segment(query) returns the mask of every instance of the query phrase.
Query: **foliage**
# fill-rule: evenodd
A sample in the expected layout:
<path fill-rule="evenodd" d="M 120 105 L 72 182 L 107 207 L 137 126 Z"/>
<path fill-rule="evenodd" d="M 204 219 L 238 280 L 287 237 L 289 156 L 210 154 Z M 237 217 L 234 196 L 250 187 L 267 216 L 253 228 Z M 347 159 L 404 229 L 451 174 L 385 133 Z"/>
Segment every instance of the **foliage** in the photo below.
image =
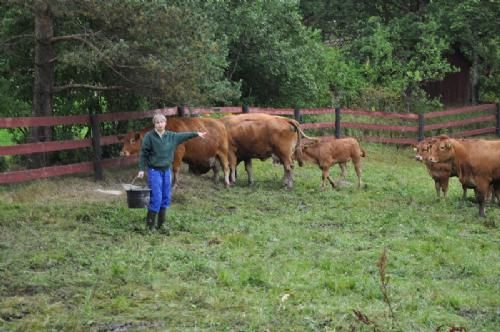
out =
<path fill-rule="evenodd" d="M 221 28 L 229 42 L 229 55 L 230 65 L 227 71 L 228 79 L 242 82 L 242 102 L 249 105 L 283 107 L 303 107 L 308 105 L 327 106 L 330 101 L 329 82 L 324 70 L 327 63 L 325 56 L 326 48 L 322 44 L 318 32 L 304 27 L 298 8 L 294 1 L 253 1 L 235 2 L 227 1 L 224 9 L 219 12 L 221 24 Z"/>
<path fill-rule="evenodd" d="M 293 107 L 358 107 L 396 111 L 430 111 L 440 106 L 439 101 L 429 99 L 422 86 L 455 70 L 446 62 L 446 56 L 454 52 L 464 53 L 473 66 L 473 79 L 479 90 L 479 101 L 499 102 L 500 45 L 497 18 L 500 9 L 498 1 L 461 0 L 429 1 L 350 1 L 328 0 L 291 1 L 173 0 L 149 1 L 4 0 L 0 9 L 0 97 L 5 103 L 0 106 L 0 115 L 22 115 L 32 108 L 35 46 L 33 35 L 35 18 L 45 5 L 50 6 L 54 30 L 54 51 L 53 114 L 83 114 L 145 109 L 176 105 L 215 106 L 246 104 L 254 106 Z M 54 132 L 56 138 L 68 133 Z"/>
<path fill-rule="evenodd" d="M 295 187 L 291 191 L 281 188 L 282 168 L 273 166 L 270 161 L 253 163 L 257 184 L 249 189 L 244 175 L 229 189 L 213 185 L 209 176 L 195 177 L 183 171 L 168 214 L 171 236 L 143 233 L 145 210 L 127 209 L 124 195 L 116 196 L 96 191 L 106 189 L 122 190 L 120 182 L 129 181 L 136 173 L 136 168 L 108 171 L 105 182 L 96 183 L 90 176 L 66 177 L 1 187 L 0 192 L 0 316 L 0 329 L 8 331 L 166 330 L 253 331 L 276 330 L 329 331 L 436 331 L 440 327 L 462 326 L 468 331 L 495 331 L 498 325 L 499 208 L 491 204 L 484 219 L 477 218 L 477 207 L 470 194 L 466 201 L 461 200 L 461 188 L 456 178 L 451 179 L 448 199 L 436 200 L 433 182 L 422 165 L 412 159 L 413 150 L 361 143 L 367 154 L 363 161 L 364 188 L 359 190 L 347 183 L 336 190 L 320 190 L 320 172 L 315 166 L 295 167 Z M 355 176 L 349 164 L 348 182 L 355 183 Z M 388 316 L 390 301 L 394 316 Z M 381 253 L 385 249 L 383 265 Z M 239 174 L 245 174 L 241 165 Z"/>
<path fill-rule="evenodd" d="M 453 1 L 440 1 L 439 4 L 433 3 L 429 13 L 442 23 L 441 35 L 445 35 L 462 52 L 467 55 L 471 63 L 478 62 L 479 86 L 479 97 L 481 101 L 488 102 L 498 102 L 500 99 L 500 93 L 498 87 L 500 83 L 499 70 L 500 72 L 500 43 L 499 38 L 500 32 L 500 28 L 497 23 L 498 13 L 500 13 L 500 3 L 497 1 L 487 1 L 463 0 L 459 2 Z"/>
<path fill-rule="evenodd" d="M 428 111 L 436 108 L 436 101 L 428 99 L 421 87 L 425 82 L 442 79 L 445 74 L 456 70 L 446 62 L 446 55 L 458 51 L 467 55 L 475 70 L 477 64 L 480 101 L 498 101 L 498 74 L 499 45 L 498 41 L 499 29 L 496 19 L 500 10 L 498 1 L 479 1 L 473 0 L 451 1 L 358 1 L 354 2 L 313 0 L 300 2 L 300 6 L 306 25 L 321 29 L 324 41 L 343 52 L 348 51 L 343 55 L 344 63 L 348 59 L 356 69 L 362 73 L 361 80 L 356 80 L 351 94 L 361 99 L 347 98 L 344 102 L 350 105 L 357 104 L 367 108 L 377 108 L 378 104 L 389 105 L 389 109 L 419 111 Z M 382 99 L 372 104 L 366 104 L 370 91 L 377 91 Z M 399 95 L 398 101 L 393 99 L 394 94 Z M 343 94 L 335 97 L 342 101 Z"/>

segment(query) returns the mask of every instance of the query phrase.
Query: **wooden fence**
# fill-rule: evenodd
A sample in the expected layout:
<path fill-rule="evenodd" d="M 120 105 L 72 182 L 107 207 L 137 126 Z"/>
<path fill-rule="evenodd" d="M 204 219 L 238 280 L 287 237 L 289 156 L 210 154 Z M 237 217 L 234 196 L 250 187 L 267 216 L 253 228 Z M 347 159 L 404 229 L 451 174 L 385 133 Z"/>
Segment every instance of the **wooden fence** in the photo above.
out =
<path fill-rule="evenodd" d="M 138 162 L 137 156 L 102 159 L 101 146 L 119 143 L 118 135 L 101 136 L 101 123 L 111 121 L 125 121 L 149 118 L 156 113 L 161 113 L 167 116 L 197 116 L 207 114 L 263 113 L 293 117 L 299 121 L 303 130 L 320 130 L 336 137 L 343 137 L 348 130 L 357 131 L 359 140 L 364 141 L 399 144 L 413 144 L 427 136 L 432 136 L 443 130 L 473 125 L 481 127 L 450 134 L 451 136 L 462 137 L 485 134 L 495 134 L 500 137 L 500 108 L 498 104 L 485 104 L 422 114 L 408 113 L 392 113 L 335 108 L 307 109 L 282 109 L 246 107 L 195 108 L 189 109 L 182 107 L 166 108 L 140 112 L 111 113 L 94 115 L 40 117 L 22 117 L 0 118 L 0 128 L 17 128 L 81 124 L 89 126 L 91 130 L 91 139 L 66 140 L 32 143 L 4 146 L 0 146 L 0 156 L 13 155 L 21 155 L 87 148 L 92 148 L 94 157 L 91 161 L 78 163 L 6 172 L 0 173 L 0 184 L 6 184 L 27 181 L 41 178 L 78 173 L 94 173 L 96 179 L 103 179 L 103 168 L 128 166 Z M 316 114 L 322 120 L 325 116 L 333 119 L 320 122 L 303 122 L 303 118 L 313 119 Z M 446 120 L 447 117 L 468 116 L 467 118 L 458 120 Z M 386 124 L 395 120 L 396 124 Z"/>

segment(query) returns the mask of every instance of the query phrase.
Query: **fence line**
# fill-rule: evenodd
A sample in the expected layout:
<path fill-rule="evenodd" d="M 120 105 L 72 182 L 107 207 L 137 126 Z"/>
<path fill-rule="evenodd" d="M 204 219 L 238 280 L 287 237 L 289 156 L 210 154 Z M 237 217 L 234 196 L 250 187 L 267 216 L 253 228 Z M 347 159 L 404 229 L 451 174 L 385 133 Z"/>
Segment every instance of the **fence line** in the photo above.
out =
<path fill-rule="evenodd" d="M 0 173 L 0 184 L 14 183 L 47 177 L 78 173 L 94 173 L 96 179 L 102 179 L 102 169 L 109 167 L 119 167 L 137 163 L 137 157 L 126 157 L 101 159 L 101 146 L 119 143 L 119 135 L 101 136 L 100 124 L 103 122 L 136 120 L 151 117 L 156 113 L 161 113 L 167 116 L 199 116 L 217 114 L 264 113 L 292 117 L 301 122 L 301 128 L 307 130 L 332 129 L 336 138 L 344 136 L 343 131 L 351 129 L 395 133 L 404 137 L 388 137 L 384 135 L 363 135 L 360 139 L 364 141 L 382 143 L 407 145 L 416 143 L 425 137 L 426 133 L 447 128 L 453 128 L 475 124 L 484 124 L 482 128 L 466 130 L 450 135 L 456 137 L 463 137 L 493 133 L 500 137 L 500 106 L 496 104 L 485 104 L 423 114 L 409 113 L 390 113 L 375 111 L 335 108 L 299 109 L 289 108 L 279 109 L 242 106 L 243 107 L 225 107 L 195 108 L 179 107 L 165 108 L 145 111 L 68 116 L 38 117 L 20 117 L 0 118 L 0 128 L 19 128 L 79 124 L 88 125 L 92 134 L 90 139 L 51 141 L 4 146 L 0 146 L 0 156 L 13 155 L 21 155 L 87 148 L 92 147 L 94 156 L 92 161 L 33 169 Z M 333 114 L 335 120 L 324 122 L 302 122 L 304 116 L 324 115 Z M 426 124 L 427 120 L 431 120 L 465 114 L 473 114 L 473 117 L 461 120 L 452 120 Z M 393 125 L 373 123 L 376 119 L 404 121 L 406 123 Z M 345 121 L 341 118 L 345 115 L 357 121 Z M 370 122 L 362 122 L 360 118 L 368 118 Z M 481 112 L 492 112 L 487 115 L 475 114 Z M 485 126 L 488 124 L 495 123 L 495 126 Z"/>

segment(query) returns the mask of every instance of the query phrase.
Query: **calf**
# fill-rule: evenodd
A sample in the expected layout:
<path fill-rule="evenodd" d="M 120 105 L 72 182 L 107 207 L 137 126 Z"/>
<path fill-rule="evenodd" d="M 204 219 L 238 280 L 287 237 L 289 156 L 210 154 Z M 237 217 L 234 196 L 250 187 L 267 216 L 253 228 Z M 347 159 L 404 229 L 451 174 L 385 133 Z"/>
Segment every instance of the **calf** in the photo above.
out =
<path fill-rule="evenodd" d="M 365 157 L 365 152 L 360 146 L 358 142 L 355 138 L 344 138 L 338 139 L 330 137 L 319 137 L 313 141 L 306 138 L 301 146 L 302 160 L 308 162 L 318 165 L 322 172 L 322 181 L 321 186 L 324 188 L 326 180 L 328 180 L 334 189 L 336 185 L 329 175 L 329 171 L 332 166 L 336 164 L 341 164 L 342 176 L 345 177 L 345 166 L 348 161 L 352 161 L 358 180 L 358 188 L 361 188 L 361 175 L 362 171 L 361 166 L 361 157 Z"/>

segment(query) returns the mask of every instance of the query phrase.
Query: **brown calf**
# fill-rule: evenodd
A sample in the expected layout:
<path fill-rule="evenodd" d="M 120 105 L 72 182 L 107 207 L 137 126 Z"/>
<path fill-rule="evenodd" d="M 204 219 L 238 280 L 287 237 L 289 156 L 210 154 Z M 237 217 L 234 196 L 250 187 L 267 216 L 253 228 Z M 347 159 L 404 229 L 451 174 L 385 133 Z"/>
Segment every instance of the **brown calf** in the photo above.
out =
<path fill-rule="evenodd" d="M 360 146 L 358 142 L 355 138 L 342 138 L 338 139 L 330 137 L 318 137 L 315 141 L 305 138 L 301 146 L 302 160 L 308 162 L 318 165 L 322 172 L 322 181 L 321 186 L 324 187 L 327 179 L 334 189 L 336 185 L 329 175 L 329 169 L 336 164 L 341 164 L 342 175 L 345 179 L 345 166 L 348 161 L 352 161 L 358 180 L 358 188 L 361 188 L 361 175 L 362 171 L 361 166 L 361 157 L 365 157 L 365 152 Z"/>

